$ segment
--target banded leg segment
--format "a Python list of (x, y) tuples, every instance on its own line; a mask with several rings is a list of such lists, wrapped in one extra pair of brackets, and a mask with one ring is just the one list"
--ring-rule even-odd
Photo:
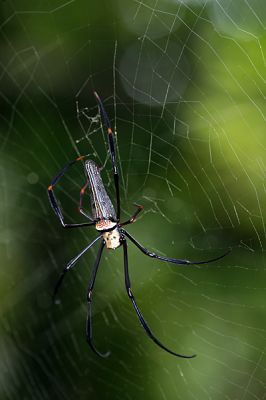
[(78, 209), (80, 213), (84, 215), (86, 217), (91, 220), (93, 220), (91, 216), (87, 213), (84, 211), (83, 206), (83, 201), (84, 195), (86, 190), (89, 185), (89, 181), (87, 181), (87, 182), (82, 188), (80, 191), (80, 200)]
[(87, 292), (88, 310), (86, 326), (86, 335), (87, 341), (89, 345), (93, 351), (95, 353), (99, 356), (105, 358), (109, 356), (110, 352), (104, 353), (99, 352), (96, 348), (93, 343), (92, 317), (92, 295), (96, 277), (103, 250), (105, 244), (104, 240), (103, 240), (99, 249), (95, 263), (93, 269), (91, 278), (89, 283)]
[(121, 229), (122, 233), (129, 238), (134, 245), (143, 253), (148, 256), (152, 258), (159, 259), (159, 260), (168, 262), (180, 265), (197, 265), (210, 263), (218, 260), (221, 259), (231, 252), (231, 250), (229, 250), (225, 253), (215, 258), (204, 261), (192, 261), (183, 259), (179, 259), (171, 258), (160, 256), (157, 254), (153, 252), (151, 252), (143, 246), (130, 234), (126, 231)]
[(105, 125), (107, 129), (108, 137), (108, 142), (112, 165), (116, 194), (117, 212), (117, 219), (119, 222), (120, 218), (120, 201), (119, 180), (119, 175), (117, 166), (116, 155), (114, 139), (113, 133), (110, 122), (109, 118), (105, 110), (102, 102), (97, 92), (94, 92), (94, 94), (98, 103), (99, 108)]
[(138, 307), (135, 299), (131, 289), (130, 277), (129, 276), (128, 264), (127, 243), (125, 239), (123, 240), (124, 258), (124, 264), (125, 284), (128, 296), (130, 299), (137, 315), (141, 325), (144, 329), (146, 333), (149, 337), (151, 339), (160, 347), (167, 352), (175, 356), (183, 358), (193, 358), (197, 355), (193, 355), (189, 356), (179, 354), (169, 349), (156, 338), (147, 323)]
[(75, 257), (70, 261), (69, 261), (67, 265), (62, 272), (56, 284), (53, 294), (53, 302), (55, 302), (56, 296), (60, 287), (61, 287), (63, 280), (67, 272), (73, 268), (81, 257), (101, 238), (101, 236), (99, 236), (95, 239), (87, 246)]
[(124, 226), (135, 222), (137, 218), (137, 215), (142, 211), (144, 207), (142, 205), (134, 204), (137, 208), (137, 209), (134, 214), (130, 217), (131, 218), (122, 223), (120, 223), (120, 226)]
[(92, 222), (81, 223), (71, 224), (65, 223), (63, 214), (55, 195), (53, 189), (54, 187), (62, 177), (69, 168), (77, 162), (83, 159), (86, 156), (81, 156), (79, 157), (78, 157), (74, 160), (66, 164), (62, 169), (54, 178), (48, 188), (48, 195), (50, 202), (51, 205), (55, 213), (59, 219), (61, 223), (61, 225), (65, 228), (72, 228), (95, 225), (93, 219), (88, 216), (87, 216), (90, 220)]

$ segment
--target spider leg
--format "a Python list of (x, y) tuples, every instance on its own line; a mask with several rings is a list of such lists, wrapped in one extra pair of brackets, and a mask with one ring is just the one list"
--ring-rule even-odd
[(51, 205), (55, 213), (59, 219), (61, 223), (61, 225), (65, 228), (73, 228), (86, 226), (90, 226), (95, 224), (94, 220), (91, 217), (87, 216), (90, 220), (91, 222), (73, 224), (69, 224), (65, 223), (63, 214), (55, 195), (53, 191), (53, 188), (65, 173), (68, 169), (68, 168), (74, 164), (78, 161), (82, 160), (85, 156), (82, 156), (78, 157), (74, 160), (66, 164), (62, 169), (54, 178), (48, 188), (48, 195), (50, 202)]
[(125, 283), (126, 289), (129, 297), (132, 303), (136, 313), (140, 322), (140, 323), (146, 332), (149, 337), (160, 347), (167, 352), (175, 356), (183, 358), (193, 358), (197, 355), (189, 355), (191, 356), (183, 355), (179, 354), (169, 349), (165, 346), (155, 337), (147, 323), (144, 318), (137, 305), (131, 289), (130, 276), (129, 278), (128, 262), (127, 243), (125, 239), (124, 239), (122, 243), (123, 243), (124, 255), (124, 263)]
[(55, 303), (56, 296), (60, 287), (62, 283), (66, 273), (75, 266), (77, 262), (84, 254), (86, 252), (102, 237), (100, 236), (99, 236), (95, 239), (86, 247), (74, 258), (69, 262), (68, 263), (64, 269), (59, 277), (59, 278), (54, 289), (53, 296), (53, 302)]
[(122, 223), (120, 223), (120, 226), (124, 226), (135, 222), (138, 214), (142, 211), (144, 207), (142, 205), (134, 204), (137, 208), (137, 209), (133, 215), (132, 214), (131, 218), (126, 221)]
[(107, 129), (108, 137), (109, 150), (110, 150), (114, 180), (115, 188), (116, 192), (117, 214), (117, 219), (119, 222), (120, 216), (120, 202), (119, 181), (119, 176), (116, 159), (116, 154), (115, 150), (114, 137), (109, 118), (105, 110), (102, 102), (97, 92), (94, 92), (94, 94), (98, 103), (99, 108), (105, 125)]
[(109, 351), (105, 353), (100, 353), (95, 347), (93, 343), (92, 319), (92, 293), (98, 269), (102, 254), (104, 246), (105, 246), (105, 241), (103, 240), (99, 249), (95, 263), (93, 269), (91, 278), (88, 287), (87, 296), (88, 306), (88, 310), (86, 326), (86, 335), (87, 341), (89, 345), (93, 351), (95, 353), (99, 356), (105, 358), (109, 356), (110, 352)]
[(80, 213), (84, 215), (86, 217), (91, 220), (93, 220), (92, 217), (83, 210), (83, 200), (85, 192), (85, 191), (87, 188), (89, 184), (89, 181), (87, 181), (87, 182), (82, 188), (80, 191), (80, 200), (78, 209)]
[(218, 257), (204, 261), (191, 261), (183, 259), (179, 259), (171, 258), (160, 256), (155, 253), (148, 250), (143, 246), (131, 235), (126, 231), (122, 229), (121, 228), (122, 233), (129, 238), (134, 245), (141, 250), (141, 252), (150, 257), (153, 258), (172, 263), (182, 265), (194, 265), (205, 264), (216, 261), (223, 258), (224, 257), (231, 252), (231, 249), (222, 255)]

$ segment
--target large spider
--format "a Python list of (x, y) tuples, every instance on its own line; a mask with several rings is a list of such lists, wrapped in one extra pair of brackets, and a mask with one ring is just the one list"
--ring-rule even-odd
[[(228, 252), (216, 258), (205, 261), (193, 261), (164, 257), (160, 256), (153, 252), (151, 252), (144, 247), (122, 227), (129, 224), (134, 223), (143, 206), (135, 204), (137, 209), (130, 219), (120, 223), (120, 205), (119, 182), (119, 175), (116, 160), (116, 156), (113, 133), (109, 119), (102, 102), (97, 93), (94, 92), (102, 119), (107, 130), (109, 149), (111, 157), (113, 174), (116, 194), (116, 200), (117, 212), (114, 207), (106, 191), (100, 175), (100, 170), (93, 160), (89, 160), (85, 161), (85, 171), (87, 178), (87, 182), (80, 192), (80, 197), (79, 210), (90, 222), (70, 224), (66, 223), (61, 209), (53, 191), (54, 187), (69, 168), (71, 166), (77, 162), (84, 159), (84, 156), (80, 156), (65, 165), (61, 171), (55, 176), (48, 188), (48, 194), (51, 205), (55, 213), (59, 219), (63, 228), (76, 228), (90, 226), (94, 226), (100, 234), (74, 258), (69, 262), (62, 272), (55, 287), (53, 297), (54, 301), (66, 273), (74, 267), (78, 261), (96, 242), (100, 240), (100, 245), (93, 269), (87, 292), (88, 310), (86, 326), (86, 335), (87, 341), (92, 350), (99, 356), (107, 357), (111, 352), (103, 353), (99, 352), (93, 344), (92, 329), (92, 294), (99, 265), (104, 247), (108, 249), (115, 249), (123, 245), (125, 284), (127, 293), (132, 303), (139, 320), (146, 333), (156, 344), (167, 352), (175, 356), (185, 358), (192, 358), (196, 355), (181, 355), (169, 349), (156, 338), (147, 323), (138, 307), (132, 292), (128, 267), (127, 238), (143, 253), (148, 256), (159, 260), (181, 265), (206, 264), (223, 258)], [(92, 216), (88, 215), (83, 209), (82, 205), (85, 191), (89, 185), (90, 191)]]

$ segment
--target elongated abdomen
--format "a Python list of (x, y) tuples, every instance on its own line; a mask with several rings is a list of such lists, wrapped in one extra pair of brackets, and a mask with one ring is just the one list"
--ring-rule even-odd
[(95, 162), (91, 160), (87, 160), (85, 163), (85, 168), (86, 172), (89, 182), (91, 199), (92, 215), (93, 219), (108, 220), (116, 220), (116, 213), (112, 203), (106, 191), (100, 175), (99, 169)]

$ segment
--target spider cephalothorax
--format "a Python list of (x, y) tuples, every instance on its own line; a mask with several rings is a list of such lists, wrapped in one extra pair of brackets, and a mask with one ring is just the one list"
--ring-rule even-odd
[(103, 240), (104, 238), (105, 244), (107, 249), (112, 249), (114, 250), (120, 246), (121, 246), (121, 236), (119, 231), (118, 228), (116, 228), (111, 231), (105, 232), (102, 234)]
[[(48, 194), (51, 205), (64, 228), (72, 228), (94, 226), (100, 234), (75, 257), (67, 265), (64, 269), (55, 287), (54, 295), (54, 299), (66, 273), (75, 266), (78, 260), (98, 241), (102, 239), (96, 259), (89, 284), (87, 293), (88, 311), (86, 327), (86, 336), (88, 343), (93, 351), (98, 355), (104, 357), (108, 356), (109, 352), (104, 354), (100, 353), (93, 344), (92, 335), (92, 294), (97, 273), (104, 247), (108, 249), (115, 249), (120, 246), (123, 246), (124, 258), (124, 264), (125, 284), (128, 296), (130, 299), (140, 322), (147, 334), (157, 345), (169, 353), (182, 358), (193, 358), (195, 355), (188, 356), (179, 354), (169, 349), (165, 346), (155, 337), (144, 318), (138, 307), (131, 288), (128, 265), (127, 238), (143, 253), (150, 257), (175, 264), (182, 265), (205, 264), (219, 259), (225, 256), (228, 252), (216, 258), (206, 261), (190, 261), (188, 260), (163, 257), (149, 251), (144, 247), (133, 237), (121, 227), (135, 222), (137, 216), (144, 207), (140, 205), (136, 205), (137, 209), (130, 219), (120, 223), (120, 209), (119, 176), (116, 161), (116, 157), (113, 133), (110, 122), (99, 96), (95, 91), (95, 95), (104, 124), (107, 129), (109, 149), (111, 157), (116, 197), (116, 212), (106, 191), (100, 175), (100, 169), (93, 160), (87, 160), (85, 163), (85, 170), (87, 178), (87, 182), (80, 192), (80, 197), (79, 210), (85, 217), (89, 219), (89, 222), (71, 224), (65, 223), (63, 214), (53, 191), (54, 187), (64, 174), (68, 168), (77, 162), (84, 159), (84, 156), (80, 156), (63, 167), (63, 168), (54, 178), (48, 188)], [(83, 209), (82, 204), (85, 191), (88, 186), (90, 190), (92, 215), (87, 214)]]

